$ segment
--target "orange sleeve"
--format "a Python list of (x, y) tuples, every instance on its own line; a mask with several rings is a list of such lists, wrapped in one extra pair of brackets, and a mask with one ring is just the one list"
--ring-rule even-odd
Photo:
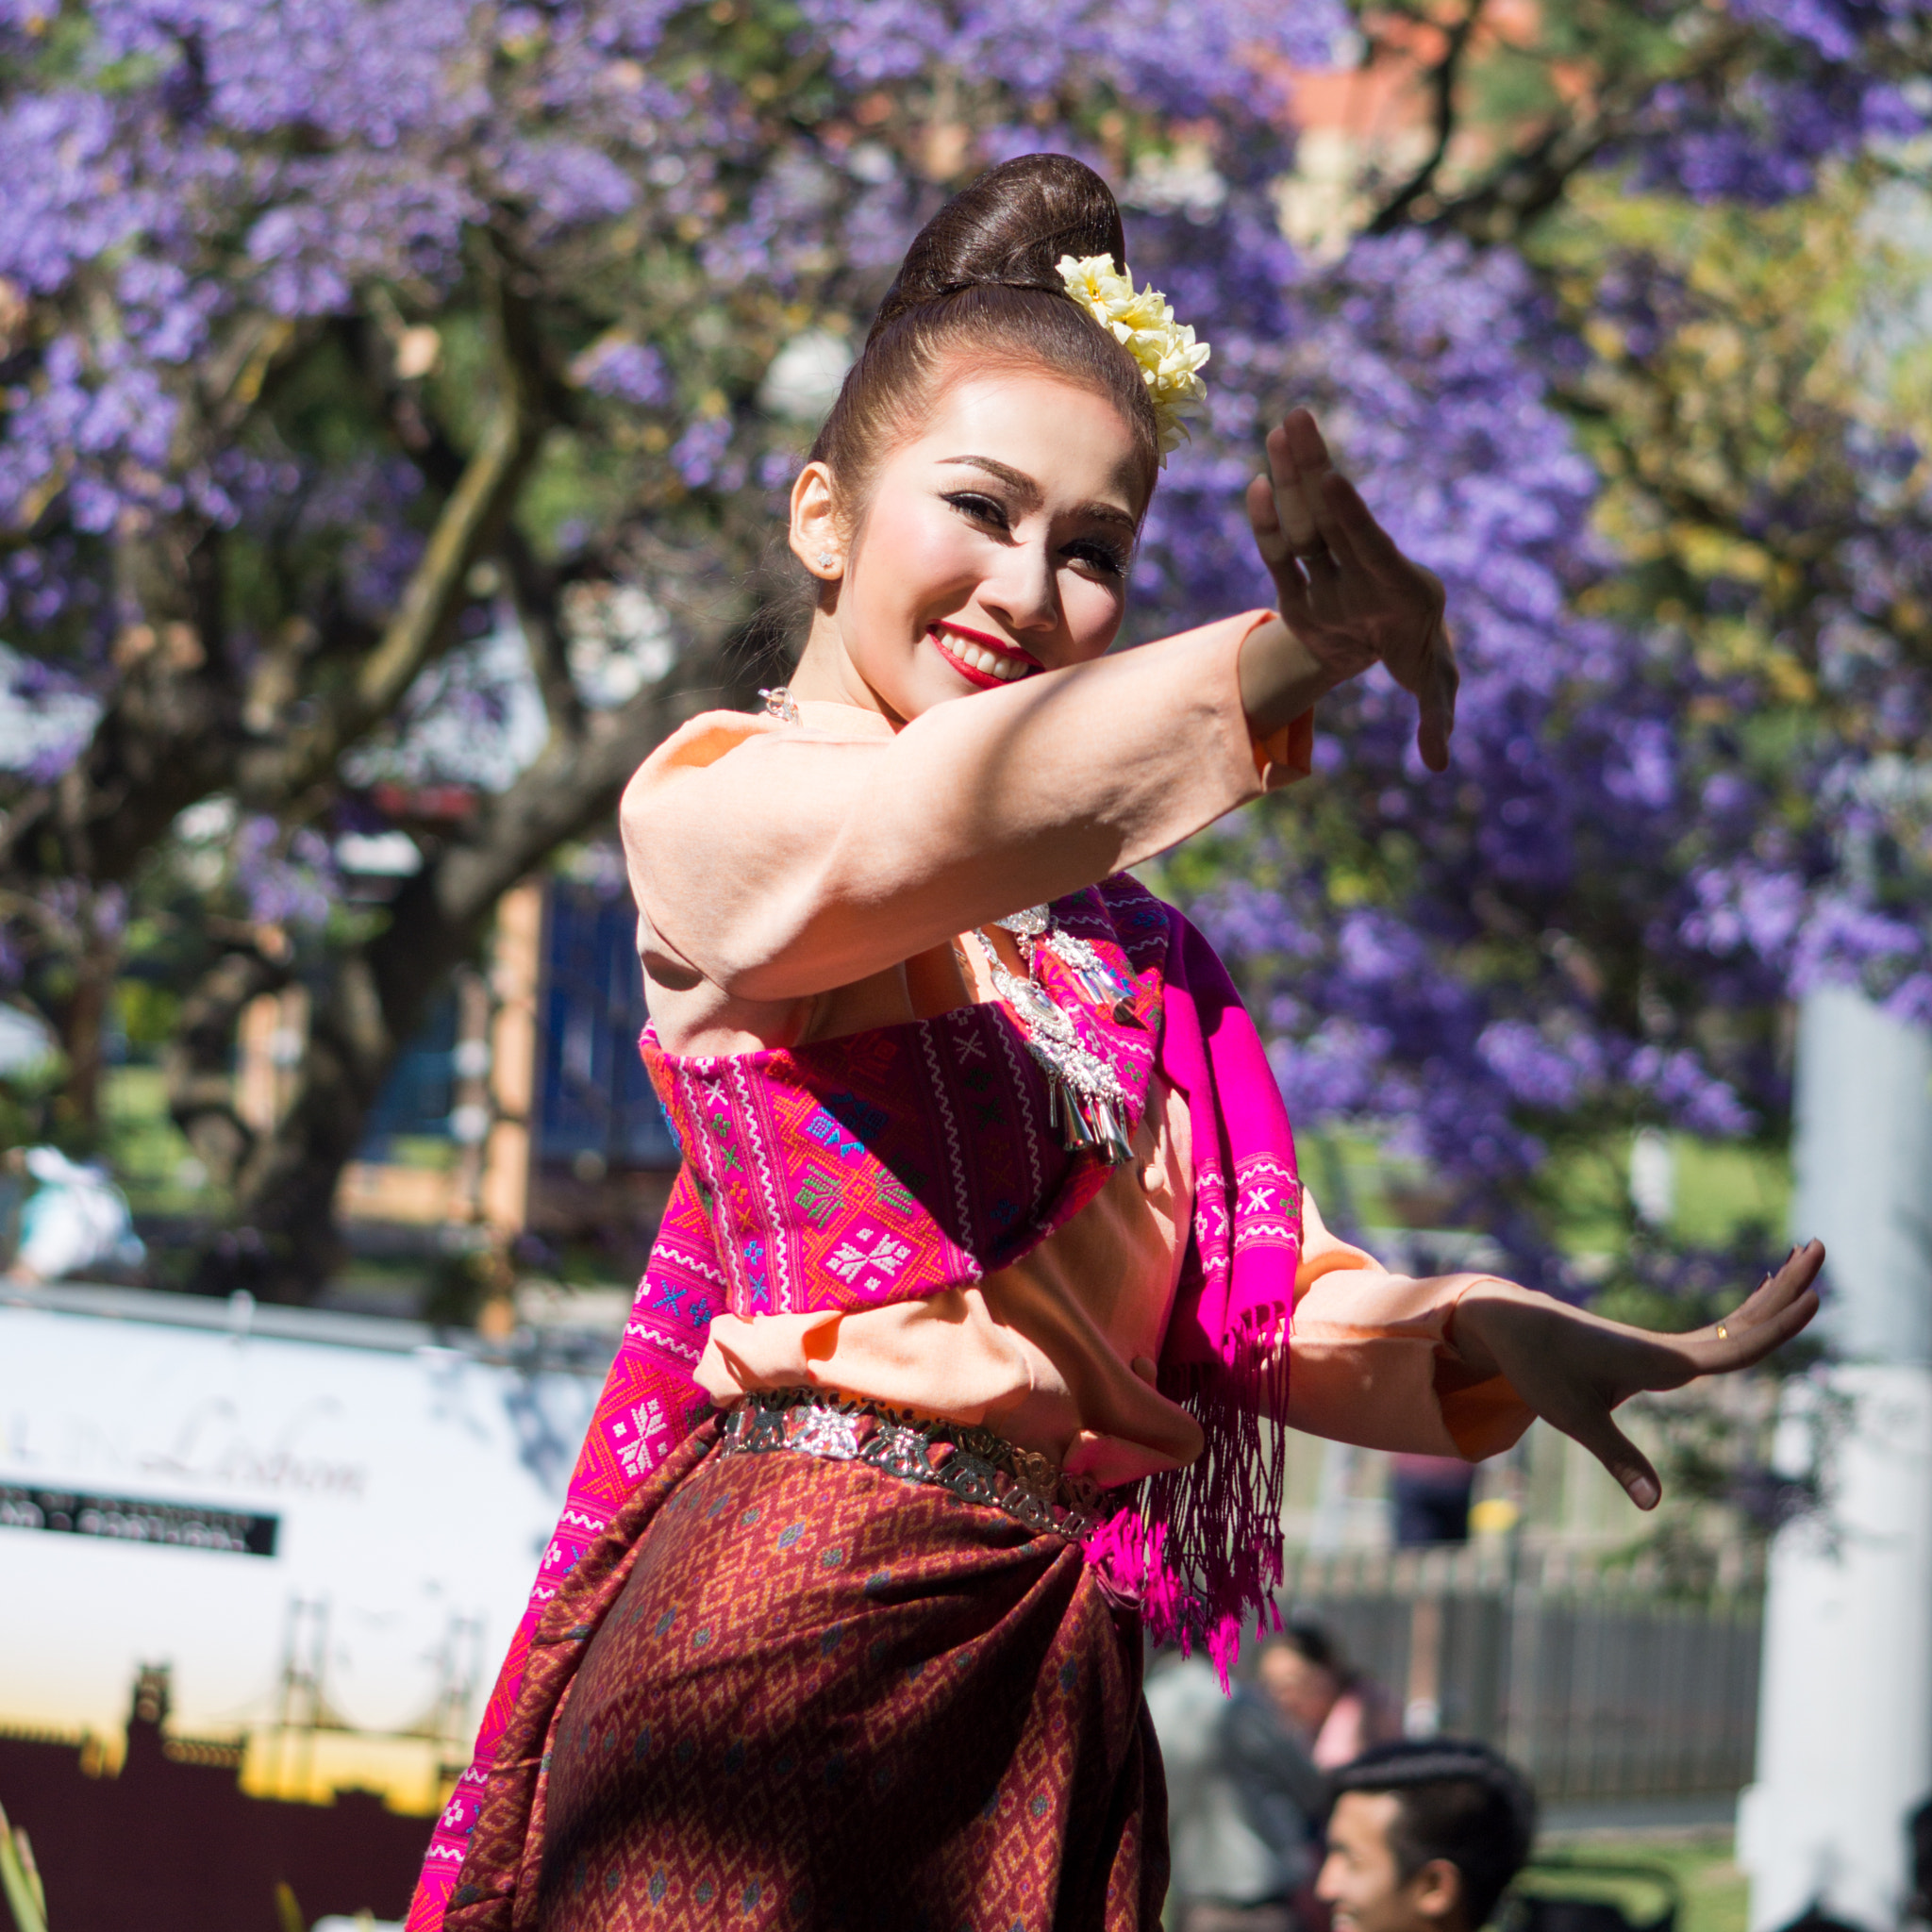
[(991, 920), (1084, 887), (1152, 857), (1306, 767), (1311, 724), (1300, 719), (1257, 749), (1241, 702), (1237, 661), (1243, 638), (1272, 613), (1253, 611), (1175, 637), (937, 706), (895, 732), (881, 717), (842, 705), (801, 703), (802, 727), (725, 712), (694, 718), (648, 758), (628, 787), (620, 816), (630, 878), (641, 912), (662, 947), (735, 997), (780, 1001), (850, 984)]
[(1267, 737), (1257, 737), (1254, 740), (1256, 763), (1265, 790), (1274, 791), (1311, 774), (1314, 717), (1312, 710), (1303, 713), (1280, 730)]
[(1291, 1335), (1290, 1399), (1284, 1422), (1307, 1433), (1374, 1449), (1484, 1459), (1512, 1446), (1528, 1426), (1533, 1415), (1504, 1377), (1474, 1381), (1455, 1353), (1450, 1332), (1456, 1307), (1470, 1286), (1491, 1277), (1477, 1273), (1419, 1278), (1393, 1275), (1362, 1250), (1341, 1241), (1326, 1229), (1311, 1194), (1305, 1193), (1303, 1247)]

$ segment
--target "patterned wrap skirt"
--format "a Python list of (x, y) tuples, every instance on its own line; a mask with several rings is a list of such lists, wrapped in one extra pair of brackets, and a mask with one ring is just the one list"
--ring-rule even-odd
[(447, 1932), (632, 1932), (632, 1928), (747, 1927), (773, 1932), (1157, 1932), (1167, 1878), (1165, 1799), (1157, 1744), (1141, 1696), (1139, 1620), (1110, 1600), (1075, 1543), (1003, 1511), (861, 1462), (801, 1454), (722, 1454), (716, 1419), (691, 1437), (634, 1496), (545, 1610), (446, 1918)]

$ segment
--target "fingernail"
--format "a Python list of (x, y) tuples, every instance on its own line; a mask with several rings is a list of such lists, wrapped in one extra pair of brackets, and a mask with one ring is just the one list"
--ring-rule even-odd
[(1647, 1478), (1640, 1478), (1632, 1487), (1630, 1491), (1633, 1500), (1640, 1508), (1647, 1510), (1655, 1507), (1659, 1499), (1659, 1490), (1655, 1482)]

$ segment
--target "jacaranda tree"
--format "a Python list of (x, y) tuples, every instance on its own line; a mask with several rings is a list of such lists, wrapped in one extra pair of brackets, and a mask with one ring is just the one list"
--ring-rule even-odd
[[(1924, 935), (1848, 857), (1872, 812), (1870, 707), (1847, 703), (1805, 744), (1758, 748), (1811, 815), (1763, 845), (1762, 777), (1716, 727), (1765, 660), (1728, 674), (1617, 598), (1604, 457), (1635, 405), (1592, 387), (1605, 372), (1679, 338), (1686, 274), (1637, 242), (1576, 268), (1548, 238), (1592, 182), (1692, 202), (1790, 200), (1920, 126), (1927, 22), (1920, 8), (1873, 0), (1605, 0), (1501, 36), (1480, 10), (1074, 0), (1044, 27), (1036, 8), (902, 0), (0, 0), (0, 616), (17, 702), (44, 721), (7, 778), (0, 864), (7, 974), (67, 1045), (69, 1123), (86, 1132), (104, 998), (134, 933), (164, 932), (180, 999), (175, 1116), (233, 1183), (226, 1280), (302, 1296), (333, 1263), (333, 1187), (388, 1069), (509, 883), (606, 819), (626, 772), (679, 716), (754, 685), (783, 628), (764, 576), (781, 495), (842, 362), (917, 223), (979, 165), (1036, 146), (1086, 153), (1121, 186), (1136, 260), (1213, 345), (1210, 415), (1169, 467), (1137, 571), (1141, 635), (1263, 597), (1238, 502), (1268, 418), (1308, 399), (1396, 534), (1447, 579), (1467, 671), (1454, 770), (1425, 778), (1394, 695), (1373, 681), (1324, 715), (1320, 779), (1179, 868), (1267, 1013), (1297, 1113), (1392, 1124), (1500, 1228), (1526, 1271), (1550, 1254), (1534, 1186), (1550, 1121), (1641, 1115), (1729, 1132), (1779, 1105), (1771, 1017), (1799, 958), (1864, 961), (1858, 920), (1886, 919), (1892, 990), (1913, 999)], [(1915, 475), (1897, 450), (1866, 475), (1853, 414), (1833, 403), (1841, 523), (1799, 606), (1819, 660), (1918, 694), (1924, 670)], [(1291, 72), (1390, 46), (1412, 58), (1433, 117), (1403, 168), (1365, 169), (1346, 246), (1301, 253), (1284, 238), (1278, 189), (1295, 167)], [(312, 987), (311, 1037), (286, 1119), (258, 1139), (229, 1114), (220, 1074), (242, 1006), (294, 975)], [(421, 866), (381, 910), (344, 908), (331, 874), (342, 832), (408, 833)], [(1726, 528), (1803, 512), (1805, 476), (1724, 499)], [(478, 791), (468, 815), (428, 817), (423, 790), (444, 779)], [(544, 729), (511, 756), (506, 720), (533, 689)], [(1791, 908), (1778, 933), (1725, 911), (1771, 893)]]

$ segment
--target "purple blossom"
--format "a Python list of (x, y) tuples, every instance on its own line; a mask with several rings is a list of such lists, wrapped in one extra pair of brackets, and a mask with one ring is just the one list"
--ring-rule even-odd
[(314, 830), (304, 826), (286, 839), (280, 826), (272, 818), (254, 816), (242, 821), (230, 847), (234, 882), (252, 924), (321, 927), (343, 891), (328, 841)]
[[(1783, 1074), (1744, 1017), (1822, 979), (1856, 979), (1904, 1014), (1932, 1014), (1932, 809), (1907, 769), (1932, 730), (1932, 684), (1898, 644), (1895, 612), (1932, 605), (1932, 545), (1915, 451), (1878, 434), (1846, 445), (1863, 494), (1824, 516), (1798, 489), (1748, 506), (1754, 528), (1844, 528), (1810, 621), (1834, 724), (1770, 773), (1706, 717), (1748, 709), (1750, 692), (1709, 681), (1671, 637), (1637, 637), (1586, 610), (1612, 565), (1592, 523), (1600, 486), (1556, 393), (1587, 356), (1515, 252), (1409, 230), (1310, 262), (1283, 240), (1273, 192), (1293, 152), (1273, 72), (1328, 58), (1349, 25), (1337, 0), (1070, 0), (1046, 34), (1020, 0), (800, 0), (785, 58), (811, 87), (774, 107), (683, 45), (709, 17), (666, 0), (93, 0), (52, 61), (40, 0), (1, 0), (0, 276), (33, 306), (0, 398), (0, 616), (24, 663), (10, 702), (36, 715), (112, 694), (124, 540), (222, 534), (236, 558), (293, 584), (289, 608), (346, 659), (392, 618), (432, 513), (406, 410), (351, 449), (271, 408), (228, 430), (198, 384), (247, 364), (251, 332), (334, 356), (299, 371), (348, 417), (405, 317), (439, 327), (445, 381), (466, 385), (480, 247), (500, 248), (556, 344), (579, 344), (568, 407), (586, 474), (658, 436), (696, 546), (766, 510), (796, 463), (797, 425), (763, 420), (756, 384), (797, 316), (863, 318), (953, 167), (858, 112), (875, 92), (919, 92), (938, 71), (973, 80), (958, 167), (1045, 146), (1080, 152), (1100, 103), (1206, 154), (1184, 172), (1158, 142), (1121, 183), (1134, 262), (1214, 344), (1210, 409), (1162, 480), (1136, 567), (1134, 625), (1146, 637), (1272, 597), (1238, 507), (1262, 432), (1291, 400), (1308, 400), (1395, 537), (1445, 579), (1465, 672), (1454, 771), (1431, 779), (1415, 758), (1411, 703), (1374, 675), (1324, 704), (1313, 782), (1204, 844), (1195, 909), (1243, 978), (1298, 1120), (1361, 1123), (1424, 1158), (1531, 1274), (1559, 1275), (1521, 1204), (1557, 1134), (1641, 1116), (1727, 1134), (1776, 1118)], [(1659, 89), (1614, 165), (1698, 199), (1768, 200), (1806, 190), (1826, 160), (1924, 129), (1904, 0), (1739, 0), (1712, 18), (1750, 36), (1722, 79)], [(478, 590), (459, 646), (358, 757), (416, 778), (490, 755), (512, 770), (534, 700), (505, 650), (514, 628)], [(333, 885), (325, 849), (254, 817), (236, 835), (236, 889), (256, 917), (320, 923)], [(1640, 358), (1693, 312), (1695, 293), (1638, 257), (1604, 264), (1598, 306)], [(553, 549), (622, 555), (630, 475), (558, 515)], [(77, 730), (20, 766), (47, 776), (84, 741)], [(264, 645), (243, 608), (230, 646), (242, 661)], [(677, 18), (679, 63), (657, 58)], [(1722, 587), (1740, 616), (1759, 591)]]
[(522, 143), (507, 157), (502, 172), (503, 184), (509, 192), (527, 199), (542, 215), (546, 227), (563, 228), (621, 215), (632, 207), (638, 192), (630, 176), (613, 160), (594, 148), (567, 141)]
[(1512, 1100), (1534, 1109), (1555, 1113), (1576, 1108), (1585, 1096), (1600, 1087), (1607, 1074), (1602, 1042), (1580, 1029), (1554, 1041), (1525, 1020), (1499, 1020), (1487, 1026), (1475, 1041), (1477, 1057), (1503, 1083)]
[(643, 408), (658, 408), (671, 400), (672, 383), (662, 355), (653, 346), (619, 338), (608, 338), (595, 345), (573, 366), (577, 380), (594, 393)]
[(725, 455), (731, 441), (732, 425), (726, 417), (702, 418), (691, 425), (670, 453), (671, 462), (688, 485), (697, 489), (719, 483), (727, 488), (733, 486), (723, 481), (726, 471)]

